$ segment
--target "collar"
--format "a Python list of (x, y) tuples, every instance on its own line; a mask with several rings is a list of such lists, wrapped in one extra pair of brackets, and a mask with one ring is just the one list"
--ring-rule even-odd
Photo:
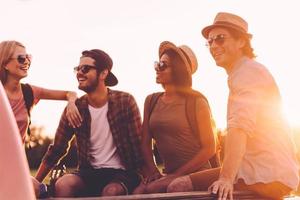
[[(83, 108), (88, 108), (89, 103), (88, 102), (87, 94), (84, 95), (77, 100), (79, 101), (77, 101), (79, 106)], [(108, 104), (114, 104), (116, 100), (115, 95), (116, 95), (114, 91), (108, 88)]]
[(230, 76), (239, 69), (242, 65), (244, 63), (248, 60), (251, 59), (245, 56), (243, 56), (235, 62), (231, 70), (227, 72), (228, 76)]

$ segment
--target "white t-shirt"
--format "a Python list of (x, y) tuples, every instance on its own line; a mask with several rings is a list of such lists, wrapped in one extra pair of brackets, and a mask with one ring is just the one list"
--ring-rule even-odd
[(108, 107), (108, 103), (107, 103), (100, 108), (95, 108), (89, 105), (89, 109), (91, 116), (91, 134), (90, 141), (91, 145), (90, 147), (91, 161), (91, 165), (96, 169), (102, 168), (106, 168), (125, 169), (123, 165), (117, 152), (116, 144), (115, 146), (112, 135), (107, 118)]

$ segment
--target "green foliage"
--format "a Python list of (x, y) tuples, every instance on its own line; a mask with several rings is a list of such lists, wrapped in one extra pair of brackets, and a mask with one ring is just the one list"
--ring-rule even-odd
[(35, 169), (39, 166), (43, 156), (47, 150), (49, 145), (52, 143), (52, 139), (43, 135), (43, 132), (44, 128), (42, 127), (32, 126), (31, 129), (31, 133), (30, 137), (31, 138), (27, 137), (26, 142), (26, 154), (29, 165), (31, 169)]

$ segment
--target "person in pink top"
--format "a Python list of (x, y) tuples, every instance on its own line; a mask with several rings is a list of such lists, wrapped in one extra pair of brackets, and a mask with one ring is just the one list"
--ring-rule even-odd
[[(27, 76), (31, 63), (31, 55), (27, 54), (25, 46), (21, 43), (17, 41), (4, 41), (0, 43), (0, 79), (2, 83), (8, 98), (16, 120), (19, 129), (23, 145), (25, 142), (26, 134), (28, 130), (29, 126), (29, 115), (26, 107), (24, 98), (21, 86), (21, 80)], [(77, 95), (75, 92), (55, 90), (51, 90), (31, 85), (30, 84), (33, 94), (33, 103), (34, 105), (38, 103), (40, 99), (64, 100), (68, 100), (68, 104), (67, 109), (68, 113), (67, 115), (69, 122), (73, 127), (79, 126), (82, 120), (79, 112), (76, 107), (75, 102)], [(35, 180), (33, 180), (37, 194), (39, 191), (37, 187), (41, 185)]]
[(234, 14), (221, 12), (217, 14), (213, 24), (204, 28), (201, 33), (207, 41), (207, 45), (217, 65), (225, 69), (228, 76), (229, 97), (227, 107), (227, 133), (225, 145), (225, 156), (221, 168), (209, 170), (192, 174), (188, 176), (177, 178), (168, 187), (168, 192), (180, 191), (203, 190), (208, 190), (212, 193), (218, 195), (218, 200), (233, 199), (233, 190), (245, 190), (254, 192), (264, 197), (275, 199), (280, 199), (289, 194), (292, 190), (296, 189), (299, 181), (299, 168), (296, 156), (295, 146), (291, 138), (291, 131), (281, 112), (281, 96), (275, 80), (265, 66), (257, 62), (250, 43), (252, 35), (248, 33), (248, 25), (246, 21), (240, 17)]

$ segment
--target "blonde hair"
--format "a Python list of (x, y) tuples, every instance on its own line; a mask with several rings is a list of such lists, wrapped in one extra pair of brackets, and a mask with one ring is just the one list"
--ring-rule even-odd
[(25, 49), (25, 46), (21, 43), (17, 41), (13, 41), (13, 40), (11, 41), (4, 41), (0, 43), (0, 79), (3, 85), (6, 83), (7, 77), (7, 72), (5, 68), (5, 67), (8, 63), (13, 55), (17, 47), (24, 47)]

